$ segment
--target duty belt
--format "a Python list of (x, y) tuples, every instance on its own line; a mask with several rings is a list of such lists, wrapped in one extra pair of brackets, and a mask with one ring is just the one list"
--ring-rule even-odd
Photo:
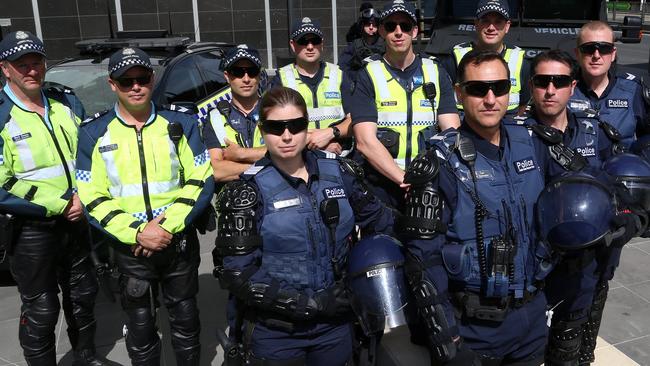
[(486, 298), (475, 292), (467, 291), (456, 292), (451, 294), (452, 303), (467, 317), (498, 322), (503, 321), (510, 310), (520, 308), (534, 299), (541, 290), (538, 286), (538, 289), (532, 292), (524, 291), (524, 296), (520, 298), (515, 298), (513, 294), (502, 298)]

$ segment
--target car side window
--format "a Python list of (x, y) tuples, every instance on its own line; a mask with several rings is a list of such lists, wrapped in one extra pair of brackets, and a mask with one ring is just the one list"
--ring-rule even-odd
[(193, 56), (198, 67), (202, 73), (204, 78), (204, 86), (206, 94), (201, 96), (202, 99), (216, 92), (224, 87), (227, 82), (223, 73), (220, 68), (223, 58), (219, 52), (214, 51), (210, 52), (205, 52), (196, 54)]
[(166, 100), (166, 104), (172, 104), (180, 102), (196, 102), (206, 94), (204, 85), (201, 74), (195, 62), (195, 57), (188, 57), (178, 63), (173, 65), (166, 78), (163, 92)]

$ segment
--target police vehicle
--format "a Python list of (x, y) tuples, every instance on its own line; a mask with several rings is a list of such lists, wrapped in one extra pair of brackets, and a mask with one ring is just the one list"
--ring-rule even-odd
[[(518, 46), (526, 50), (526, 57), (531, 58), (545, 50), (558, 48), (573, 54), (579, 29), (589, 20), (598, 20), (607, 21), (606, 0), (508, 0), (511, 17), (511, 27), (505, 38), (505, 44)], [(474, 19), (478, 0), (473, 0), (437, 1), (436, 13), (429, 42), (424, 51), (433, 55), (449, 55), (454, 45), (475, 39)], [(635, 16), (626, 16), (622, 24), (610, 23), (621, 43), (639, 43), (641, 39), (642, 18)]]
[(63, 60), (48, 67), (45, 80), (46, 86), (60, 84), (72, 89), (81, 100), (88, 116), (111, 107), (117, 99), (107, 83), (107, 71), (109, 58), (112, 53), (124, 47), (139, 47), (149, 54), (156, 74), (153, 95), (153, 102), (160, 105), (172, 104), (184, 106), (193, 109), (204, 100), (226, 86), (227, 82), (220, 68), (225, 50), (233, 45), (227, 43), (213, 42), (193, 42), (187, 37), (168, 37), (166, 30), (160, 31), (131, 31), (117, 32), (115, 38), (86, 40), (75, 43), (81, 54), (77, 57)]

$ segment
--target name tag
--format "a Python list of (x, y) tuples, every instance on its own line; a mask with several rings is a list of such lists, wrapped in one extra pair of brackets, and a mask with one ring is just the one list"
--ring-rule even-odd
[(323, 190), (323, 193), (326, 198), (345, 198), (346, 196), (344, 189), (341, 187), (334, 187), (332, 188), (327, 188)]
[(297, 197), (295, 198), (279, 201), (274, 202), (273, 205), (275, 209), (281, 209), (290, 207), (299, 206), (300, 204), (300, 198)]
[(381, 269), (376, 269), (368, 271), (366, 273), (367, 278), (370, 278), (380, 276), (386, 271), (386, 268), (379, 268)]
[(585, 147), (578, 147), (576, 148), (577, 150), (582, 156), (587, 157), (595, 156), (596, 155), (594, 147), (587, 146)]
[(101, 153), (104, 153), (116, 150), (118, 149), (118, 144), (108, 144), (110, 145), (106, 145), (98, 147), (98, 151)]
[(431, 107), (431, 101), (427, 100), (420, 100), (420, 106), (423, 107)]
[(328, 99), (340, 99), (341, 97), (340, 93), (338, 92), (325, 92), (325, 98)]
[(384, 101), (386, 102), (381, 102), (381, 106), (383, 107), (392, 106), (397, 106), (397, 101)]
[(514, 164), (517, 173), (521, 174), (535, 169), (536, 167), (533, 159), (531, 158), (527, 158), (517, 161), (515, 161)]
[(607, 103), (608, 108), (628, 108), (628, 100), (626, 99), (609, 99), (608, 98)]
[(31, 133), (27, 132), (29, 133), (20, 134), (22, 135), (13, 136), (12, 139), (15, 142), (21, 141), (32, 137)]
[(576, 111), (583, 111), (589, 108), (590, 108), (590, 103), (586, 101), (570, 101), (569, 106), (570, 109)]

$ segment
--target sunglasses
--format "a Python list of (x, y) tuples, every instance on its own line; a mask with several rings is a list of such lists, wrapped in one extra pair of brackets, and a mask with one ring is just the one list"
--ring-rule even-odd
[(498, 97), (508, 94), (510, 90), (511, 84), (510, 80), (506, 79), (500, 79), (502, 80), (484, 81), (466, 81), (459, 84), (463, 92), (468, 95), (476, 97), (485, 97), (491, 89), (497, 98)]
[(613, 53), (615, 49), (614, 44), (607, 42), (588, 42), (577, 46), (581, 53), (592, 55), (597, 51), (602, 55), (608, 55)]
[(383, 26), (386, 31), (390, 33), (395, 31), (396, 27), (399, 25), (402, 32), (410, 32), (413, 28), (414, 26), (415, 25), (409, 22), (402, 22), (398, 23), (393, 21), (383, 22)]
[(138, 86), (139, 85), (146, 85), (150, 83), (151, 82), (152, 74), (148, 74), (144, 76), (134, 77), (123, 77), (115, 79), (115, 80), (121, 87), (126, 88), (132, 87), (137, 81)]
[(320, 45), (323, 41), (321, 37), (313, 37), (309, 38), (307, 37), (302, 37), (297, 40), (296, 43), (302, 46), (306, 46), (310, 43), (315, 46)]
[(243, 78), (246, 73), (250, 78), (254, 78), (258, 76), (260, 73), (260, 68), (255, 66), (251, 67), (242, 67), (234, 66), (227, 70), (230, 75), (232, 75), (237, 78)]
[(553, 83), (554, 87), (558, 89), (568, 87), (572, 84), (573, 80), (572, 76), (566, 75), (546, 75), (538, 74), (531, 78), (533, 85), (537, 88), (545, 89), (548, 88), (549, 84)]
[(303, 117), (296, 118), (287, 120), (265, 120), (260, 122), (259, 125), (261, 130), (266, 133), (279, 136), (283, 134), (287, 128), (291, 134), (296, 134), (307, 129), (309, 122), (307, 118)]

